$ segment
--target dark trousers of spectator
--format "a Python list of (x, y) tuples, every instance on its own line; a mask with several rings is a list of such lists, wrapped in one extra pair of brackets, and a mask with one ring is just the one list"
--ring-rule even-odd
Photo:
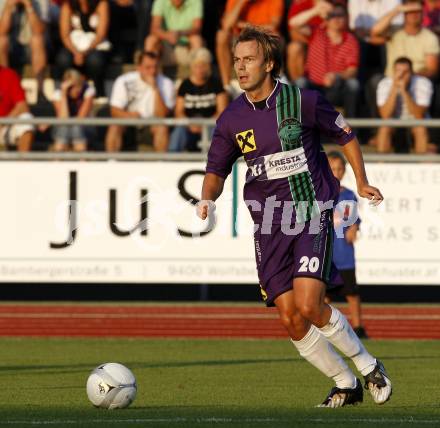
[(360, 63), (358, 75), (358, 79), (362, 87), (372, 77), (377, 74), (383, 74), (385, 69), (386, 63), (386, 49), (385, 45), (374, 45), (367, 43), (361, 39), (358, 39), (360, 47)]
[(150, 26), (151, 20), (152, 0), (136, 0), (134, 3), (134, 7), (136, 12), (137, 24), (136, 49), (143, 51), (144, 40), (149, 33)]
[(181, 152), (185, 151), (192, 152), (200, 152), (200, 147), (199, 149), (198, 144), (201, 138), (201, 134), (191, 132), (187, 127), (183, 126), (176, 126), (171, 134), (169, 143), (168, 152)]
[(76, 67), (74, 63), (72, 54), (68, 49), (64, 48), (59, 51), (59, 52), (56, 58), (56, 70), (53, 76), (57, 79), (61, 79), (62, 75), (67, 68), (79, 68), (84, 73), (86, 77), (93, 80), (98, 96), (104, 96), (104, 74), (108, 56), (107, 52), (94, 50), (87, 55), (83, 67)]
[(360, 112), (360, 115), (374, 118), (378, 118), (379, 114), (377, 109), (376, 94), (378, 84), (383, 77), (386, 64), (386, 49), (385, 45), (374, 45), (367, 43), (362, 39), (358, 39), (360, 46), (360, 64), (358, 76), (359, 81), (364, 90), (360, 100), (363, 107)]
[(360, 86), (358, 81), (356, 78), (344, 79), (340, 77), (337, 77), (334, 83), (331, 87), (325, 87), (314, 83), (306, 79), (302, 78), (296, 81), (297, 86), (302, 87), (306, 87), (310, 89), (314, 89), (320, 91), (327, 99), (330, 103), (336, 106), (343, 107), (344, 111), (344, 115), (348, 118), (356, 118)]
[(109, 39), (112, 44), (112, 50), (111, 61), (114, 63), (118, 63), (133, 62), (133, 58), (134, 50), (137, 45), (138, 20), (134, 4), (125, 6), (121, 6), (111, 0), (110, 5), (111, 17), (117, 17), (117, 19), (111, 19), (109, 31)]

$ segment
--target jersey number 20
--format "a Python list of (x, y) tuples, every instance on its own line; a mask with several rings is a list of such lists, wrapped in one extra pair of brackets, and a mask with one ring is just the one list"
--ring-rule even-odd
[(301, 265), (297, 272), (306, 272), (308, 271), (314, 273), (319, 269), (319, 260), (317, 257), (313, 257), (309, 259), (310, 258), (306, 256), (302, 256), (304, 257), (301, 257), (300, 262)]

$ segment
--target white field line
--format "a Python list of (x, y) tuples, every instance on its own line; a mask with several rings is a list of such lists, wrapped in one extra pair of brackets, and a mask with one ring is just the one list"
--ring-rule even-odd
[[(37, 313), (0, 312), (0, 318), (39, 318), (43, 319), (50, 318), (69, 319), (67, 318), (78, 319), (104, 319), (108, 318), (117, 319), (200, 319), (266, 319), (278, 319), (277, 314), (211, 314), (167, 313), (160, 314), (134, 313), (49, 313), (45, 312)], [(365, 314), (362, 319), (370, 320), (440, 320), (440, 314), (431, 314), (425, 315), (421, 314), (411, 315), (389, 315)]]
[(418, 419), (410, 417), (408, 418), (302, 418), (288, 419), (266, 418), (221, 418), (211, 417), (209, 418), (144, 418), (122, 419), (80, 419), (76, 420), (70, 419), (38, 420), (3, 420), (0, 424), (13, 425), (27, 425), (31, 426), (46, 425), (74, 425), (87, 423), (126, 424), (160, 424), (167, 423), (180, 424), (224, 424), (222, 425), (243, 423), (266, 424), (295, 422), (320, 424), (327, 425), (330, 423), (364, 423), (381, 425), (398, 424), (420, 424), (438, 426), (440, 423), (440, 419)]

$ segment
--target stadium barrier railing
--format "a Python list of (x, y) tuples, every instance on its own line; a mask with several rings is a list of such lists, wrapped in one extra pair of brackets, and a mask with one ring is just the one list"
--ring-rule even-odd
[[(210, 144), (210, 133), (215, 125), (215, 119), (191, 118), (152, 118), (146, 119), (98, 118), (94, 117), (86, 118), (71, 118), (39, 117), (22, 119), (20, 118), (0, 117), (0, 126), (6, 126), (23, 124), (59, 126), (63, 125), (104, 126), (114, 125), (142, 127), (156, 125), (165, 125), (169, 127), (197, 125), (202, 127), (201, 139), (199, 145), (201, 149), (201, 153), (186, 153), (122, 152), (85, 152), (79, 153), (67, 152), (63, 153), (45, 152), (32, 152), (22, 153), (5, 151), (0, 153), (0, 160), (46, 160), (55, 158), (59, 160), (106, 160), (110, 159), (119, 160), (182, 160), (186, 161), (193, 160), (205, 160)], [(376, 128), (382, 126), (397, 128), (410, 128), (420, 126), (428, 128), (440, 128), (440, 119), (409, 119), (405, 120), (397, 119), (365, 119), (355, 118), (346, 120), (352, 128)], [(440, 154), (413, 155), (409, 154), (385, 154), (367, 153), (363, 155), (367, 161), (406, 162), (418, 161), (423, 162), (440, 162)]]

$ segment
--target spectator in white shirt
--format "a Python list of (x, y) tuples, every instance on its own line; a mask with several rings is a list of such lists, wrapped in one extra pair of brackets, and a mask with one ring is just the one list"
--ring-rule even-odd
[[(112, 117), (119, 118), (139, 118), (164, 117), (168, 116), (175, 106), (175, 90), (173, 81), (159, 73), (159, 64), (158, 57), (155, 53), (146, 51), (141, 55), (136, 71), (126, 73), (117, 78), (113, 87), (110, 103)], [(148, 128), (152, 135), (152, 140), (155, 151), (166, 152), (168, 148), (168, 127), (163, 125), (156, 125)], [(118, 125), (111, 125), (108, 129), (106, 139), (106, 150), (110, 152), (120, 151), (122, 147), (122, 140), (125, 127)]]
[[(377, 46), (383, 44), (388, 40), (384, 37), (379, 35), (375, 36), (370, 35), (371, 29), (380, 18), (401, 4), (401, 0), (348, 0), (349, 21), (349, 25), (359, 39)], [(391, 25), (397, 28), (403, 25), (403, 14), (399, 14), (394, 16)]]
[[(428, 78), (414, 74), (411, 60), (405, 57), (401, 57), (395, 60), (393, 68), (393, 77), (386, 77), (380, 81), (377, 91), (377, 104), (381, 118), (386, 119), (396, 118), (403, 119), (422, 119), (426, 117), (431, 101), (433, 93), (433, 86), (431, 82)], [(379, 128), (377, 138), (377, 147), (378, 151), (383, 153), (390, 152), (392, 147), (393, 128), (383, 126)], [(411, 129), (416, 153), (426, 153), (428, 146), (428, 133), (426, 127), (420, 126)]]
[[(348, 0), (349, 26), (357, 37), (360, 43), (360, 63), (358, 79), (365, 88), (366, 105), (369, 111), (362, 111), (361, 114), (367, 114), (372, 117), (377, 117), (376, 98), (376, 92), (379, 81), (383, 78), (384, 70), (386, 63), (386, 50), (385, 45), (388, 39), (383, 35), (372, 35), (371, 30), (378, 20), (391, 11), (397, 8), (401, 4), (401, 0)], [(401, 28), (403, 24), (403, 13), (394, 15), (390, 25), (395, 29)]]

